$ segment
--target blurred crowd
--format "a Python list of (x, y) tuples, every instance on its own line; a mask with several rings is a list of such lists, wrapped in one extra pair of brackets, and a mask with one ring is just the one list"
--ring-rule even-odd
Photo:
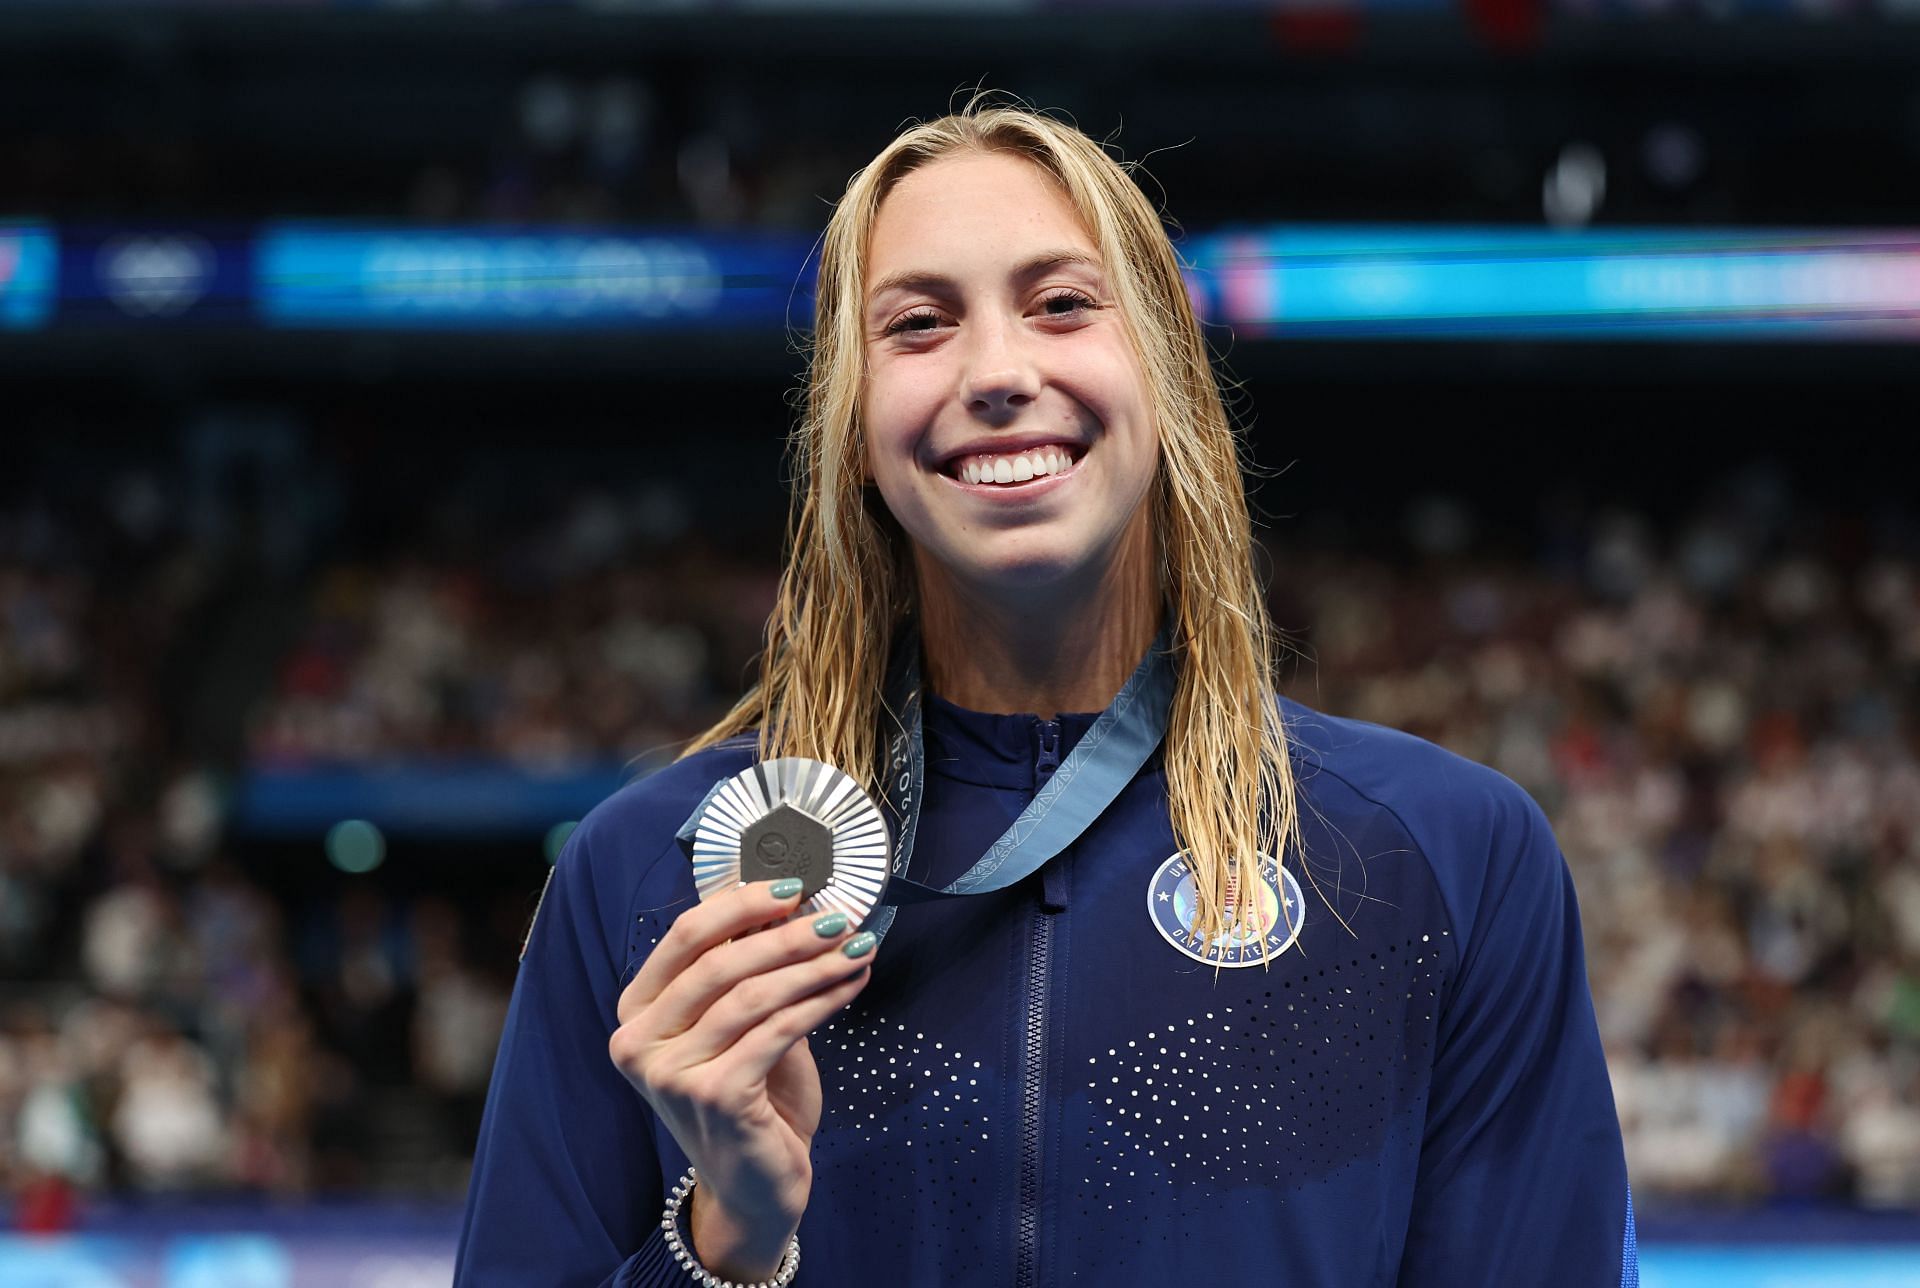
[(210, 639), (218, 639), (230, 549), (191, 533), (166, 486), (133, 472), (97, 503), (0, 497), (0, 1200), (13, 1199), (16, 1225), (58, 1230), (87, 1193), (307, 1192), (376, 1186), (395, 1175), (380, 1151), (406, 1148), (415, 1188), (458, 1191), (511, 982), (511, 954), (476, 952), (473, 945), (517, 936), (526, 912), (515, 897), (476, 912), (439, 897), (393, 898), (371, 883), (340, 882), (318, 899), (293, 901), (271, 888), (260, 862), (224, 829), (233, 769), (190, 754), (188, 733)]
[(705, 726), (741, 686), (774, 600), (777, 568), (727, 555), (703, 542), (693, 530), (689, 498), (655, 482), (623, 488), (603, 484), (536, 502), (509, 525), (488, 517), (488, 490), (474, 487), (442, 502), (424, 525), (435, 535), (325, 567), (272, 695), (253, 712), (248, 736), (254, 764), (277, 767), (426, 756), (498, 758), (535, 771), (656, 756)]
[(1313, 663), (1292, 691), (1312, 705), (1419, 733), (1509, 774), (1546, 808), (1578, 884), (1592, 985), (1638, 1195), (1854, 1200), (1873, 1205), (1920, 1205), (1920, 560), (1912, 514), (1882, 521), (1796, 511), (1779, 476), (1760, 473), (1732, 482), (1714, 502), (1663, 530), (1628, 512), (1567, 519), (1524, 561), (1494, 562), (1461, 553), (1472, 516), (1442, 502), (1414, 508), (1407, 527), (1416, 562), (1372, 562), (1338, 554), (1275, 554), (1280, 620), (1302, 625)]
[(123, 478), (99, 509), (79, 513), (45, 502), (12, 497), (0, 513), (0, 1129), (0, 1183), (31, 1197), (56, 1193), (61, 1182), (90, 1186), (116, 1181), (168, 1183), (212, 1176), (207, 1155), (219, 1146), (210, 1050), (244, 1037), (231, 1031), (234, 1009), (185, 958), (217, 946), (236, 969), (259, 950), (257, 935), (217, 945), (212, 934), (223, 891), (217, 877), (191, 897), (163, 881), (168, 866), (201, 862), (215, 824), (184, 778), (169, 785), (164, 683), (167, 657), (207, 589), (209, 569), (169, 526), (153, 488)]
[[(538, 767), (629, 761), (703, 728), (737, 694), (773, 592), (775, 568), (703, 546), (683, 500), (657, 482), (590, 489), (512, 521), (455, 505), (381, 547), (315, 565), (272, 680), (245, 719), (243, 764), (208, 767), (182, 755), (167, 731), (184, 626), (203, 619), (219, 570), (164, 524), (0, 508), (0, 1190), (240, 1188), (286, 1194), (379, 1180), (380, 1110), (435, 1119), (433, 1187), (457, 1193), (511, 979), (511, 953), (476, 953), (472, 909), (345, 879), (317, 901), (277, 896), (225, 825), (223, 776), (243, 769), (466, 755)], [(1376, 553), (1308, 526), (1278, 533), (1271, 554), (1275, 616), (1297, 646), (1285, 682), (1308, 705), (1411, 730), (1510, 774), (1547, 808), (1580, 890), (1591, 977), (1639, 1195), (1920, 1205), (1920, 531), (1795, 505), (1781, 477), (1756, 473), (1668, 520), (1567, 506), (1520, 545), (1478, 538), (1471, 509), (1442, 499), (1411, 506), (1402, 538)]]

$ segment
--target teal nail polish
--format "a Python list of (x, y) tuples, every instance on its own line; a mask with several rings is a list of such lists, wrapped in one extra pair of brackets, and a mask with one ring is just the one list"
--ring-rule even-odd
[(831, 937), (841, 933), (847, 928), (848, 920), (844, 913), (834, 912), (822, 916), (813, 921), (813, 929), (820, 937)]
[(842, 953), (849, 958), (859, 958), (871, 952), (878, 942), (876, 938), (871, 932), (862, 932), (847, 941), (841, 948)]
[(769, 894), (776, 899), (786, 899), (800, 893), (803, 888), (803, 881), (797, 878), (786, 878), (774, 882), (770, 888)]

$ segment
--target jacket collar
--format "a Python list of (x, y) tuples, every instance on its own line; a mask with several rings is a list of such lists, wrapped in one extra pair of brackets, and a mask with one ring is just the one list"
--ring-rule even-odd
[[(928, 692), (922, 709), (927, 773), (981, 786), (1030, 792), (1037, 790), (1041, 780), (1036, 768), (1042, 753), (1042, 720), (1033, 714), (1008, 715), (977, 712), (962, 708)], [(1063, 713), (1053, 724), (1059, 732), (1053, 762), (1057, 766), (1092, 725), (1100, 713)]]

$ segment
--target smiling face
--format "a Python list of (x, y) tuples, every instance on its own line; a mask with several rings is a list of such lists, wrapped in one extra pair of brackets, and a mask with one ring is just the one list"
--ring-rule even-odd
[(970, 595), (997, 596), (1044, 587), (1064, 591), (1098, 584), (1124, 552), (1146, 550), (1147, 496), (1157, 469), (1158, 441), (1143, 376), (1098, 249), (1056, 181), (1032, 163), (1004, 152), (947, 157), (911, 172), (890, 191), (879, 208), (869, 243), (863, 316), (867, 365), (864, 424), (868, 470), (892, 514), (912, 540), (923, 593), (940, 593), (943, 580)]

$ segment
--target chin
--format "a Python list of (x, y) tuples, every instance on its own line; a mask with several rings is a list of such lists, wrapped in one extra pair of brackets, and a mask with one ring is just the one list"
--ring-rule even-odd
[(1066, 547), (1056, 543), (1007, 542), (1004, 547), (977, 553), (985, 555), (953, 570), (989, 594), (1010, 590), (1041, 591), (1095, 575), (1103, 562), (1096, 552)]

